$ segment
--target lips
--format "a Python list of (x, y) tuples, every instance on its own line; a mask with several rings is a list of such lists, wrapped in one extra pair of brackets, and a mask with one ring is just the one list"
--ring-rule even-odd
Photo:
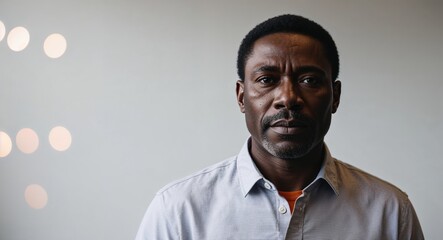
[(271, 123), (270, 128), (271, 129), (277, 133), (286, 135), (289, 134), (296, 134), (307, 129), (308, 128), (308, 124), (302, 121), (290, 119), (281, 119)]

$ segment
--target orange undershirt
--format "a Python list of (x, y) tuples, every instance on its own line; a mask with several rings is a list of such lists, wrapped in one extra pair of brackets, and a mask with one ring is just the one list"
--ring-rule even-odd
[(292, 214), (295, 204), (296, 201), (301, 194), (302, 196), (303, 191), (301, 190), (297, 190), (299, 191), (293, 191), (289, 192), (279, 191), (279, 194), (287, 200), (290, 207), (290, 210)]

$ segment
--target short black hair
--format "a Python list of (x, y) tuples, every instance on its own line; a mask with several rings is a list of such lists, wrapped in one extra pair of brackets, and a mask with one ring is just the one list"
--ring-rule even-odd
[(255, 41), (262, 37), (275, 33), (296, 33), (306, 35), (315, 39), (321, 42), (324, 48), (327, 58), (331, 65), (332, 77), (333, 81), (337, 79), (339, 71), (339, 57), (336, 45), (330, 34), (320, 25), (313, 21), (298, 15), (285, 14), (271, 18), (259, 24), (255, 27), (246, 35), (242, 41), (238, 51), (237, 62), (237, 72), (241, 81), (244, 81), (245, 77), (245, 65), (252, 52)]

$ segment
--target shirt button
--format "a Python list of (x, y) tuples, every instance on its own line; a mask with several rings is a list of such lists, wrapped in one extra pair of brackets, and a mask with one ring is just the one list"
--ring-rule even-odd
[(265, 182), (264, 185), (265, 188), (268, 189), (272, 189), (272, 186), (267, 182)]
[(281, 214), (285, 214), (287, 211), (286, 207), (282, 206), (280, 206), (279, 209), (278, 209)]

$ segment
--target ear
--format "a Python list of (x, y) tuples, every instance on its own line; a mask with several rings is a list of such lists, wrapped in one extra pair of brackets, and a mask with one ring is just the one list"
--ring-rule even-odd
[(341, 82), (338, 80), (337, 80), (333, 82), (333, 98), (332, 113), (335, 113), (337, 110), (340, 102), (341, 88)]
[(243, 114), (245, 112), (244, 103), (244, 82), (240, 80), (239, 79), (236, 83), (236, 88), (237, 102), (240, 108), (240, 110)]

